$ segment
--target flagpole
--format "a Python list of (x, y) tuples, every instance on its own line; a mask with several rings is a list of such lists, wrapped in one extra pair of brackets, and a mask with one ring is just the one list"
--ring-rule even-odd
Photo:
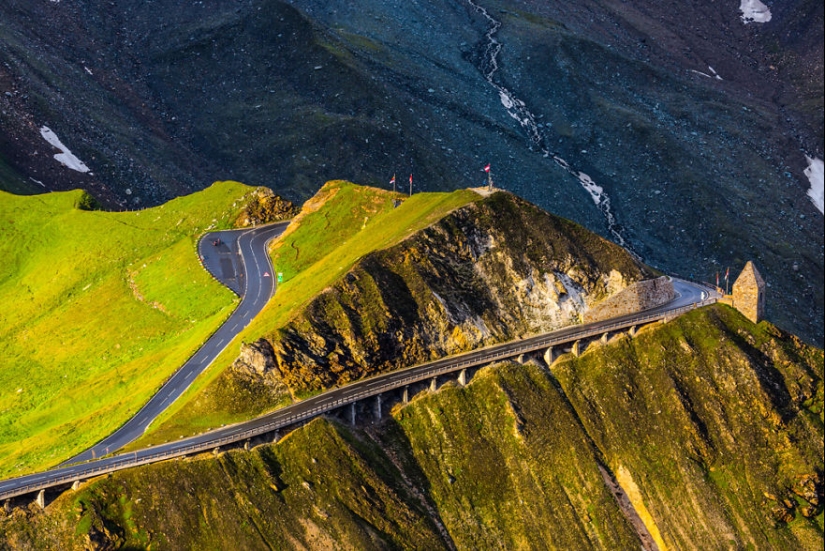
[(725, 278), (726, 284), (726, 290), (725, 294), (728, 295), (729, 293), (729, 266), (726, 270)]
[(493, 183), (491, 173), (491, 166), (489, 163), (482, 169), (486, 172), (488, 181), (488, 191), (492, 191), (493, 189)]

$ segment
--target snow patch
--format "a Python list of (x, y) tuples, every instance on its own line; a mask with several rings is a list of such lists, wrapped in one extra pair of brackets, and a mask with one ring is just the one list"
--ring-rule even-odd
[(712, 75), (702, 72), (697, 70), (691, 69), (691, 72), (703, 76), (707, 78), (714, 78), (718, 80), (723, 80), (710, 65), (708, 68), (711, 71)]
[(771, 13), (768, 7), (758, 0), (741, 0), (739, 11), (742, 12), (741, 19), (746, 25), (753, 22), (758, 23), (765, 23), (770, 21), (772, 17)]
[(811, 158), (806, 156), (809, 165), (804, 171), (805, 176), (809, 179), (811, 187), (807, 194), (813, 203), (820, 212), (824, 214), (823, 206), (825, 190), (823, 188), (823, 159)]
[(56, 160), (68, 168), (83, 173), (89, 172), (89, 168), (81, 161), (67, 148), (63, 144), (53, 131), (44, 125), (40, 130), (41, 136), (50, 144), (63, 152), (53, 156)]
[(602, 201), (603, 188), (595, 183), (590, 176), (582, 172), (578, 172), (578, 178), (585, 190), (589, 192), (596, 205), (600, 205)]
[(513, 108), (514, 104), (513, 100), (512, 100), (508, 94), (501, 90), (499, 92), (501, 102), (505, 109), (509, 110)]

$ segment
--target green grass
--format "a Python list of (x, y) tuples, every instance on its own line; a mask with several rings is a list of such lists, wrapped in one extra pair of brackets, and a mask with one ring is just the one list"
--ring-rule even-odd
[(63, 492), (42, 513), (28, 519), (25, 515), (3, 515), (0, 519), (0, 541), (17, 550), (89, 549), (89, 540), (104, 540), (113, 549), (334, 549), (446, 549), (433, 519), (379, 445), (337, 423), (318, 418), (277, 443), (260, 446), (251, 451), (237, 450), (130, 469), (88, 481), (76, 492)]
[(0, 477), (16, 476), (55, 465), (100, 440), (126, 421), (226, 318), (238, 301), (231, 292), (215, 281), (200, 267), (195, 249), (198, 235), (209, 229), (229, 227), (243, 205), (242, 197), (252, 188), (233, 182), (222, 182), (206, 190), (151, 209), (122, 213), (79, 210), (85, 195), (79, 191), (23, 197), (0, 192), (0, 258), (4, 259), (0, 279), (0, 428)]
[(423, 394), (398, 410), (394, 416), (397, 426), (382, 438), (388, 448), (406, 445), (426, 480), (425, 485), (457, 549), (528, 549), (532, 548), (573, 549), (591, 548), (616, 549), (639, 548), (634, 535), (602, 481), (594, 451), (577, 424), (572, 411), (544, 373), (536, 366), (507, 363), (485, 368), (477, 373), (466, 387), (448, 384), (434, 394)]
[(147, 436), (134, 443), (132, 447), (161, 443), (225, 424), (240, 421), (263, 412), (265, 408), (230, 408), (215, 396), (222, 396), (220, 375), (237, 357), (240, 341), (250, 342), (273, 333), (283, 326), (321, 292), (346, 273), (363, 256), (373, 251), (387, 248), (435, 222), (453, 210), (482, 198), (474, 192), (465, 189), (450, 193), (420, 193), (404, 199), (399, 207), (393, 208), (394, 195), (390, 192), (340, 181), (327, 183), (304, 207), (302, 212), (272, 248), (274, 271), (283, 273), (284, 279), (273, 298), (264, 310), (212, 365), (150, 428)]
[(577, 358), (569, 354), (551, 368), (586, 430), (615, 474), (623, 467), (637, 483), (644, 501), (669, 548), (710, 547), (703, 542), (725, 542), (734, 537), (725, 548), (821, 549), (822, 531), (816, 532), (815, 520), (803, 519), (798, 528), (778, 521), (773, 512), (777, 499), (792, 498), (802, 479), (822, 472), (822, 424), (816, 412), (810, 412), (823, 378), (823, 350), (809, 347), (764, 321), (754, 325), (731, 307), (718, 305), (686, 313), (670, 323), (653, 325), (633, 338), (623, 337), (608, 346), (589, 349)]

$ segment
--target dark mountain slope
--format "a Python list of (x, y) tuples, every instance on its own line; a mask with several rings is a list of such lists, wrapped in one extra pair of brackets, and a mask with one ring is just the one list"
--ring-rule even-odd
[[(824, 317), (822, 216), (806, 197), (805, 156), (823, 157), (823, 14), (821, 2), (797, 0), (771, 6), (771, 22), (743, 24), (736, 0), (671, 4), (646, 0), (562, 2), (363, 2), (343, 4), (318, 0), (179, 3), (171, 1), (63, 2), (8, 0), (0, 8), (0, 184), (19, 192), (85, 186), (111, 206), (154, 204), (225, 177), (268, 187), (295, 201), (309, 197), (325, 180), (336, 178), (381, 185), (394, 173), (414, 172), (417, 189), (453, 189), (481, 182), (480, 166), (491, 161), (497, 182), (527, 199), (634, 248), (648, 262), (664, 270), (709, 279), (719, 270), (755, 259), (772, 286), (770, 318), (821, 345)], [(92, 170), (88, 175), (59, 166), (38, 130), (45, 124)], [(578, 180), (579, 171), (588, 174), (601, 190), (599, 206)], [(502, 47), (493, 63), (490, 38)]]

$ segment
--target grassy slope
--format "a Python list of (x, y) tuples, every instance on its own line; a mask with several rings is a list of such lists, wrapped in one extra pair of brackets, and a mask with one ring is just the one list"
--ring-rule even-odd
[(602, 481), (591, 449), (567, 407), (544, 374), (534, 367), (506, 365), (481, 372), (467, 389), (443, 388), (439, 393), (414, 400), (374, 433), (375, 443), (362, 431), (355, 432), (322, 418), (296, 430), (276, 445), (263, 445), (249, 452), (232, 451), (214, 458), (207, 454), (185, 461), (172, 461), (128, 470), (94, 480), (76, 492), (67, 491), (48, 507), (46, 514), (27, 515), (21, 509), (0, 520), (0, 534), (15, 547), (37, 549), (83, 549), (87, 535), (93, 540), (104, 537), (127, 548), (268, 549), (446, 549), (435, 523), (441, 523), (457, 549), (635, 549), (640, 545)]
[(275, 445), (262, 446), (249, 453), (235, 450), (215, 457), (206, 454), (192, 460), (167, 462), (117, 473), (113, 477), (97, 479), (76, 493), (67, 492), (51, 505), (46, 514), (30, 518), (17, 514), (0, 521), (0, 540), (5, 540), (14, 548), (39, 549), (88, 549), (88, 540), (107, 539), (129, 549), (384, 549), (414, 548), (430, 550), (446, 548), (431, 520), (377, 445), (355, 439), (346, 429), (319, 418)]
[[(812, 510), (816, 519), (805, 519), (800, 512), (808, 506), (798, 494), (805, 476), (823, 472), (823, 353), (779, 332), (769, 323), (752, 324), (731, 308), (720, 306), (698, 310), (630, 339), (622, 337), (618, 342), (557, 363), (553, 370), (582, 421), (614, 473), (624, 474), (625, 486), (638, 486), (637, 496), (644, 502), (669, 549), (822, 549), (822, 508)], [(788, 525), (779, 519), (785, 513), (793, 520)], [(788, 512), (784, 499), (795, 506)]]
[[(646, 504), (645, 520), (656, 524), (667, 549), (822, 549), (822, 504), (817, 505), (815, 520), (802, 517), (803, 498), (789, 489), (799, 487), (799, 474), (822, 473), (823, 354), (764, 323), (754, 326), (726, 307), (704, 309), (643, 332), (633, 340), (623, 335), (609, 345), (590, 348), (580, 357), (565, 356), (553, 366), (556, 383), (543, 368), (510, 364), (481, 369), (466, 388), (449, 383), (435, 394), (423, 393), (370, 431), (353, 431), (322, 418), (295, 430), (277, 444), (136, 468), (93, 480), (76, 492), (66, 491), (42, 512), (31, 502), (7, 515), (0, 510), (0, 540), (17, 549), (84, 549), (89, 539), (114, 541), (126, 548), (311, 548), (444, 548), (439, 526), (443, 526), (456, 549), (639, 549), (639, 543), (602, 482), (597, 462), (605, 462), (632, 494), (630, 499)], [(797, 502), (790, 524), (774, 520), (771, 494)]]
[(238, 214), (241, 197), (251, 189), (241, 184), (226, 181), (198, 193), (144, 211), (119, 213), (80, 210), (75, 207), (82, 197), (82, 191), (21, 197), (0, 192), (0, 256), (4, 260), (0, 278), (0, 435), (0, 477), (12, 476), (54, 465), (99, 440), (122, 424), (230, 313), (237, 301), (232, 293), (212, 279), (199, 264), (195, 250), (197, 236), (209, 227), (228, 227)]
[(405, 442), (426, 480), (426, 485), (445, 525), (459, 549), (639, 549), (639, 541), (603, 482), (593, 450), (569, 407), (541, 370), (531, 365), (504, 364), (480, 371), (466, 388), (447, 386), (434, 395), (424, 395), (394, 415), (398, 425), (385, 439), (385, 446), (398, 446), (397, 442)]
[[(369, 252), (389, 247), (441, 218), (447, 213), (481, 197), (472, 191), (462, 190), (451, 193), (421, 193), (405, 199), (398, 208), (393, 208), (393, 196), (390, 192), (334, 180), (325, 186), (307, 204), (281, 239), (274, 244), (272, 253), (275, 270), (284, 273), (284, 281), (273, 298), (264, 310), (236, 340), (250, 342), (276, 331), (318, 294), (348, 271), (360, 258)], [(150, 429), (150, 433), (133, 446), (141, 446), (173, 439), (227, 423), (243, 420), (272, 408), (272, 404), (251, 394), (239, 397), (234, 387), (231, 392), (220, 376), (224, 369), (233, 362), (238, 353), (238, 345), (231, 345), (212, 365), (207, 373), (196, 380), (188, 392), (169, 408)]]

